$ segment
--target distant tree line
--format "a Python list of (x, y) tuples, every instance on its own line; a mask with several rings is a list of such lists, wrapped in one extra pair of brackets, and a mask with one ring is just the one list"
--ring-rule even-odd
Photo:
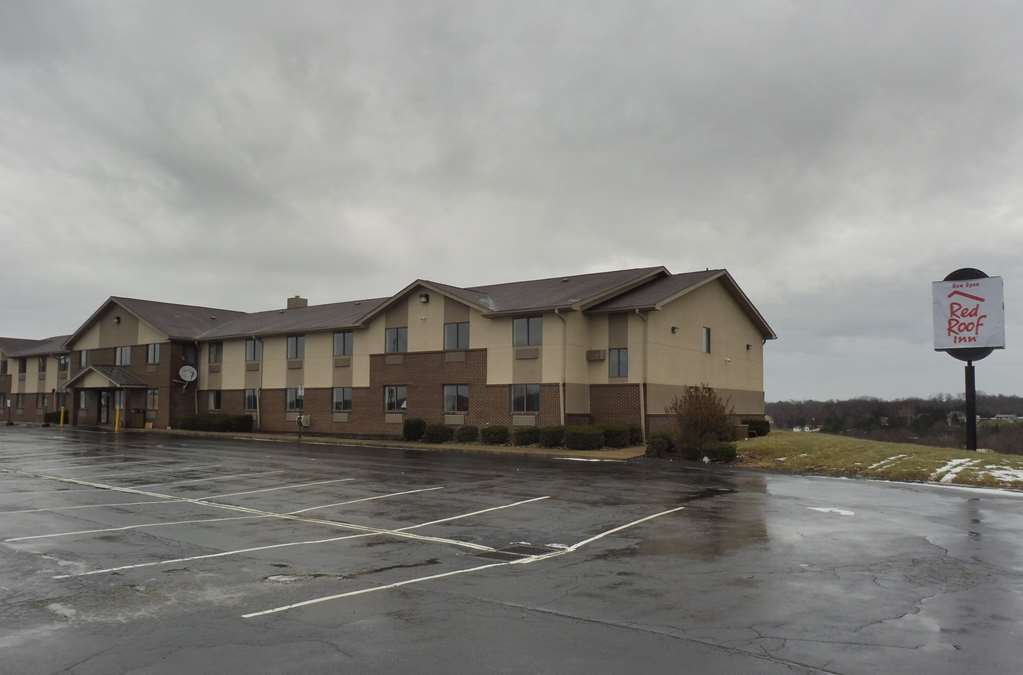
[[(965, 421), (965, 401), (961, 395), (940, 394), (927, 398), (907, 398), (890, 400), (868, 397), (840, 400), (779, 401), (766, 404), (766, 411), (778, 429), (811, 428), (827, 433), (854, 435), (882, 440), (909, 442), (958, 448), (963, 444), (963, 425)], [(979, 446), (1004, 452), (1023, 453), (1023, 421), (991, 420), (998, 415), (1009, 415), (1023, 418), (1023, 396), (978, 394), (978, 414), (982, 419), (978, 429)]]

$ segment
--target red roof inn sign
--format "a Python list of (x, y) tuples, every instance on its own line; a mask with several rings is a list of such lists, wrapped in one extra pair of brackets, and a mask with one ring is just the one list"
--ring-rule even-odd
[(934, 349), (939, 351), (963, 349), (999, 349), (1005, 347), (1005, 334), (1003, 292), (1003, 280), (999, 277), (980, 278), (932, 282), (934, 329)]

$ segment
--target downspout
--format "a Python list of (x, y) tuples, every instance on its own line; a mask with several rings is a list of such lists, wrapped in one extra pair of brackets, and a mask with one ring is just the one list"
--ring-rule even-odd
[(560, 418), (561, 426), (565, 426), (566, 414), (566, 395), (565, 384), (567, 369), (567, 322), (564, 316), (560, 312), (558, 308), (554, 308), (554, 314), (562, 321), (562, 337), (561, 344), (562, 350), (561, 373), (559, 384)]
[(199, 380), (198, 373), (200, 372), (201, 354), (200, 342), (196, 340), (193, 343), (195, 347), (196, 362), (195, 367), (197, 375), (194, 385), (193, 393), (194, 399), (194, 415), (198, 417), (199, 411), (198, 402)]
[(264, 368), (263, 357), (263, 345), (261, 337), (252, 336), (259, 348), (259, 388), (257, 389), (256, 400), (256, 430), (261, 432), (261, 400), (263, 384), (263, 372)]
[(635, 310), (635, 315), (643, 321), (643, 343), (642, 376), (639, 391), (641, 422), (642, 439), (645, 446), (647, 439), (647, 422), (645, 392), (647, 381), (647, 356), (649, 347), (648, 338), (648, 324), (646, 315), (642, 314), (637, 307)]

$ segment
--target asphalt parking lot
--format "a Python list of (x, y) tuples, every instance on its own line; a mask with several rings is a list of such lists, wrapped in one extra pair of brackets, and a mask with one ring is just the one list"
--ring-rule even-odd
[(1003, 673), (1016, 671), (1023, 652), (1023, 496), (988, 491), (781, 476), (656, 461), (586, 462), (232, 440), (14, 427), (0, 429), (0, 673), (455, 672)]

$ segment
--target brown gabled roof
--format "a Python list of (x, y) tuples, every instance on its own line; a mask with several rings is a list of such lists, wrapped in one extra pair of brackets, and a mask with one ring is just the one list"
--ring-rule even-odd
[(384, 303), (389, 298), (376, 298), (318, 305), (289, 309), (283, 309), (245, 314), (221, 325), (211, 328), (197, 338), (205, 341), (237, 337), (260, 336), (291, 333), (333, 330), (358, 326), (361, 318)]
[(588, 312), (596, 313), (617, 312), (640, 310), (659, 310), (665, 304), (710, 282), (720, 280), (728, 292), (747, 313), (766, 339), (776, 339), (777, 335), (725, 268), (669, 275), (643, 285), (590, 308)]
[(96, 372), (105, 378), (111, 383), (120, 388), (148, 388), (147, 383), (131, 372), (129, 368), (118, 366), (93, 365), (86, 368), (79, 372), (66, 383), (65, 387), (69, 386), (80, 379), (83, 379), (89, 372)]
[(11, 355), (16, 352), (22, 350), (27, 349), (44, 340), (6, 337), (0, 337), (0, 353), (7, 355)]
[(111, 296), (66, 340), (69, 344), (79, 337), (94, 321), (98, 316), (112, 304), (116, 304), (166, 335), (171, 339), (180, 340), (195, 340), (203, 332), (246, 313), (240, 311), (146, 300), (116, 296)]
[(39, 340), (31, 341), (32, 344), (11, 352), (6, 352), (9, 357), (19, 357), (40, 356), (66, 353), (65, 343), (69, 336), (67, 335), (61, 335)]

